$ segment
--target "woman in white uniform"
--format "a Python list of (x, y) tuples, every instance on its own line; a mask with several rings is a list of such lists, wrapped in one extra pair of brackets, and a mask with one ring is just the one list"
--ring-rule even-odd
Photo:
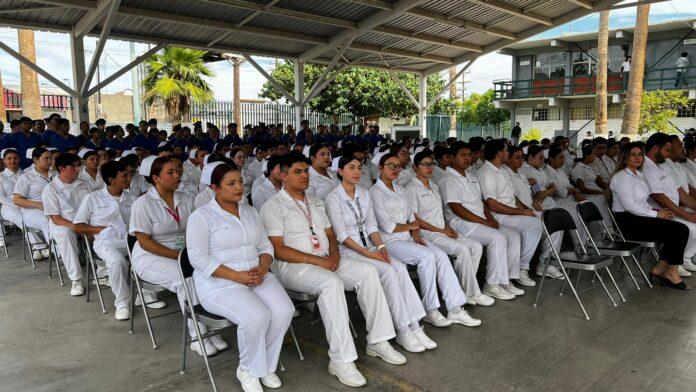
[[(188, 218), (193, 210), (193, 202), (189, 196), (177, 190), (181, 180), (181, 174), (178, 168), (178, 160), (151, 156), (143, 159), (139, 171), (152, 186), (146, 193), (132, 204), (129, 232), (138, 238), (132, 252), (131, 266), (143, 280), (160, 285), (171, 291), (176, 293), (181, 307), (184, 307), (185, 296), (179, 274), (178, 256), (185, 243), (185, 235)], [(205, 341), (205, 349), (208, 355), (214, 355), (219, 350), (224, 350), (228, 346), (218, 335)], [(190, 346), (192, 350), (202, 355), (198, 342), (193, 341)], [(189, 320), (189, 332), (192, 338), (196, 338), (192, 322)], [(201, 324), (201, 331), (205, 332), (205, 327)]]
[[(1, 151), (5, 169), (0, 174), (0, 203), (2, 206), (1, 210), (2, 218), (13, 223), (16, 227), (21, 228), (22, 220), (21, 210), (16, 206), (12, 200), (15, 185), (22, 173), (19, 167), (20, 159), (18, 152), (12, 148), (8, 148)], [(39, 237), (32, 233), (30, 236), (32, 243), (38, 243), (42, 241)], [(43, 257), (40, 251), (33, 255), (35, 259), (39, 259)]]
[(232, 160), (240, 171), (244, 185), (245, 190), (244, 201), (246, 201), (250, 194), (254, 179), (250, 174), (246, 168), (247, 156), (243, 149), (239, 147), (233, 147), (226, 155), (226, 157)]
[(29, 168), (20, 176), (15, 185), (13, 192), (13, 201), (15, 205), (21, 209), (22, 216), (25, 226), (31, 228), (43, 231), (44, 238), (35, 249), (41, 249), (40, 252), (43, 259), (49, 257), (49, 250), (46, 242), (49, 237), (49, 230), (48, 219), (43, 212), (43, 205), (41, 195), (43, 190), (50, 182), (50, 178), (49, 171), (53, 163), (51, 152), (43, 148), (27, 149), (27, 157), (33, 159), (33, 165)]
[[(424, 150), (414, 155), (413, 166), (416, 176), (406, 187), (407, 194), (414, 212), (416, 220), (419, 224), (421, 236), (434, 244), (449, 255), (456, 257), (454, 262), (456, 273), (471, 304), (477, 304), (490, 307), (494, 302), (493, 298), (481, 293), (476, 276), (483, 250), (482, 246), (479, 242), (460, 235), (445, 222), (441, 196), (438, 188), (432, 178), (435, 164), (430, 150)], [(451, 279), (451, 272), (445, 275)], [(477, 326), (481, 322), (475, 322), (473, 326)]]
[(284, 337), (292, 319), (294, 306), (281, 284), (269, 270), (273, 257), (273, 248), (254, 208), (240, 202), (244, 196), (244, 185), (240, 170), (221, 161), (207, 164), (202, 171), (201, 180), (209, 183), (215, 194), (214, 199), (195, 211), (189, 218), (186, 238), (187, 248), (191, 264), (194, 268), (193, 279), (196, 293), (202, 306), (208, 311), (226, 318), (238, 325), (237, 332), (240, 357), (237, 375), (244, 391), (260, 391), (263, 385), (270, 388), (280, 388), (281, 382), (275, 373)]
[(325, 200), (327, 195), (336, 188), (339, 182), (335, 174), (329, 170), (331, 163), (331, 155), (328, 146), (324, 144), (313, 144), (309, 150), (311, 165), (309, 171), (309, 187), (307, 191), (310, 195), (314, 195), (320, 199)]
[(389, 255), (379, 233), (368, 189), (359, 186), (362, 176), (362, 163), (352, 155), (336, 158), (338, 176), (342, 182), (326, 198), (326, 210), (340, 246), (341, 255), (373, 265), (377, 270), (388, 302), (397, 336), (396, 341), (409, 352), (421, 352), (426, 350), (424, 342), (431, 342), (418, 322), (425, 316), (425, 311), (405, 265)]
[(83, 166), (78, 178), (87, 184), (91, 192), (101, 189), (105, 186), (99, 171), (100, 161), (98, 154), (94, 151), (89, 149), (83, 149), (78, 154), (82, 160)]
[(406, 187), (411, 181), (415, 177), (415, 173), (412, 168), (410, 156), (406, 147), (402, 144), (397, 144), (390, 149), (391, 152), (395, 154), (398, 158), (402, 167), (402, 169), (399, 173), (398, 177), (395, 181), (396, 184), (402, 187)]
[[(373, 207), (380, 232), (390, 254), (405, 263), (417, 266), (423, 304), (426, 311), (424, 321), (439, 327), (449, 326), (453, 323), (465, 324), (471, 322), (472, 318), (461, 307), (468, 301), (457, 281), (456, 288), (449, 283), (448, 271), (452, 271), (448, 255), (431, 242), (422, 238), (405, 189), (395, 183), (402, 169), (402, 162), (396, 154), (390, 153), (373, 158), (380, 166), (380, 178), (370, 190)], [(439, 311), (440, 303), (437, 292), (438, 284), (449, 313), (446, 319)]]
[(597, 159), (593, 152), (593, 146), (587, 145), (582, 148), (583, 160), (577, 163), (571, 174), (577, 188), (592, 202), (597, 206), (607, 226), (611, 231), (612, 226), (612, 222), (608, 212), (608, 205), (607, 200), (611, 197), (611, 193), (610, 189), (603, 189), (598, 185), (597, 181), (601, 179), (589, 165)]

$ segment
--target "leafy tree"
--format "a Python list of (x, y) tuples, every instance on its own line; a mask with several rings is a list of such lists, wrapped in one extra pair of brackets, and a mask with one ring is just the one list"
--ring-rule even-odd
[(482, 126), (493, 125), (497, 127), (506, 121), (510, 119), (510, 114), (507, 110), (495, 108), (493, 101), (494, 95), (494, 91), (491, 89), (482, 94), (472, 93), (461, 106), (457, 115), (465, 125), (475, 125)]
[[(331, 114), (351, 113), (357, 116), (366, 116), (377, 115), (387, 117), (409, 117), (417, 114), (417, 110), (409, 98), (391, 78), (387, 72), (373, 69), (351, 67), (344, 70), (320, 93), (314, 98), (308, 102), (308, 107), (316, 111)], [(294, 91), (294, 63), (285, 61), (273, 70), (271, 76), (290, 92)], [(306, 95), (324, 70), (325, 66), (312, 64), (304, 64), (305, 93)], [(429, 77), (427, 83), (427, 96), (430, 100), (444, 87), (445, 83), (438, 73)], [(261, 90), (260, 97), (266, 98), (276, 101), (282, 99), (283, 95), (272, 85), (266, 81)], [(429, 108), (429, 113), (452, 113), (450, 99), (440, 98), (434, 105)], [(416, 98), (419, 78), (413, 74), (400, 74), (401, 79)]]
[(654, 90), (656, 91), (643, 92), (640, 110), (640, 117), (638, 127), (638, 134), (643, 134), (653, 132), (673, 133), (676, 131), (669, 121), (677, 115), (678, 108), (688, 105), (689, 99), (681, 90)]
[(206, 102), (213, 99), (213, 92), (204, 77), (213, 77), (213, 72), (208, 69), (203, 60), (204, 51), (178, 47), (166, 47), (161, 53), (157, 53), (145, 61), (146, 69), (146, 75), (143, 81), (144, 92), (143, 97), (146, 104), (150, 105), (159, 100), (164, 104), (167, 114), (172, 121), (181, 121), (185, 114), (189, 112), (191, 102)]
[(536, 128), (532, 128), (522, 134), (520, 138), (520, 141), (530, 141), (535, 140), (540, 141), (543, 137), (543, 133), (540, 129)]

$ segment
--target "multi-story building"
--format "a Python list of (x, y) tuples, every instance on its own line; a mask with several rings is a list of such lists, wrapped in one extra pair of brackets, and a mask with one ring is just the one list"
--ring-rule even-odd
[[(541, 130), (545, 138), (560, 134), (585, 137), (588, 131), (594, 134), (597, 49), (597, 32), (567, 34), (554, 38), (526, 41), (512, 45), (500, 52), (512, 56), (512, 79), (494, 82), (496, 106), (510, 110), (512, 124), (519, 122), (523, 132), (533, 128)], [(644, 89), (648, 91), (660, 89), (667, 90), (680, 90), (691, 99), (691, 105), (678, 109), (678, 116), (671, 121), (675, 127), (684, 130), (696, 126), (696, 19), (687, 19), (649, 25), (646, 55)], [(610, 30), (609, 40), (608, 111), (608, 130), (612, 136), (618, 136), (621, 129), (624, 99), (628, 83), (628, 73), (622, 71), (622, 64), (632, 51), (633, 27)], [(685, 78), (678, 80), (676, 62), (683, 52), (689, 53), (690, 66), (685, 70)]]

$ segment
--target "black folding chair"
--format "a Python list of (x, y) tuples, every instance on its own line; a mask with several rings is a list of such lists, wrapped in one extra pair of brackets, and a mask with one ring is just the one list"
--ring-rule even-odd
[[(623, 264), (638, 291), (640, 287), (627, 262), (625, 257), (631, 257), (634, 261), (636, 266), (643, 276), (649, 287), (652, 287), (650, 281), (638, 262), (635, 256), (640, 252), (641, 247), (640, 243), (621, 240), (611, 233), (604, 221), (599, 210), (595, 204), (589, 201), (584, 201), (577, 204), (576, 208), (582, 225), (592, 246), (597, 254), (611, 256), (620, 257)], [(603, 229), (603, 235), (610, 241), (598, 241), (594, 239), (588, 227), (593, 222), (600, 224)]]
[[(660, 260), (659, 254), (657, 252), (657, 248), (661, 245), (656, 242), (652, 241), (640, 241), (633, 239), (628, 239), (625, 237), (620, 229), (610, 205), (609, 210), (609, 214), (613, 224), (615, 231), (615, 235), (619, 238), (624, 241), (628, 241), (640, 244), (641, 247), (649, 252), (658, 263)], [(633, 256), (634, 262), (639, 263), (638, 257)], [(649, 287), (653, 287), (649, 279), (647, 280)], [(643, 270), (641, 267), (640, 269), (642, 272)]]
[(93, 243), (87, 235), (83, 233), (84, 247), (84, 252), (86, 256), (86, 278), (85, 282), (86, 298), (86, 302), (89, 302), (90, 296), (90, 274), (94, 275), (96, 289), (102, 310), (102, 314), (107, 313), (103, 299), (100, 282), (97, 273), (97, 269), (98, 263), (105, 265), (104, 261), (95, 257), (95, 254), (93, 248)]
[[(579, 242), (582, 253), (577, 253), (573, 251), (565, 252), (560, 252), (551, 242), (552, 258), (544, 267), (544, 271), (533, 306), (537, 307), (540, 296), (546, 277), (546, 273), (551, 261), (555, 261), (558, 265), (565, 278), (562, 282), (561, 290), (558, 295), (562, 295), (566, 283), (568, 284), (576, 299), (587, 321), (590, 318), (579, 296), (576, 287), (579, 282), (579, 276), (575, 286), (571, 281), (567, 270), (578, 269), (578, 275), (582, 271), (592, 271), (599, 281), (614, 307), (618, 306), (611, 295), (601, 276), (598, 271), (605, 269), (611, 280), (616, 290), (620, 293), (612, 274), (608, 267), (613, 264), (613, 260), (611, 256), (593, 255), (588, 254), (584, 245), (580, 240)], [(562, 231), (573, 233), (579, 240), (579, 233), (572, 217), (565, 209), (559, 208), (554, 208), (543, 211), (542, 216), (542, 224), (544, 232), (547, 237), (556, 232)], [(587, 290), (595, 286), (591, 286), (581, 291)]]

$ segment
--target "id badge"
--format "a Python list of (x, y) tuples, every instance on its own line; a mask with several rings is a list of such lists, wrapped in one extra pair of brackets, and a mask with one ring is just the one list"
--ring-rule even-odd
[(184, 249), (185, 245), (185, 236), (183, 235), (177, 235), (175, 245), (175, 250), (180, 251)]
[(312, 245), (312, 249), (313, 253), (320, 253), (321, 251), (321, 245), (317, 236), (315, 235), (313, 235), (309, 237)]

